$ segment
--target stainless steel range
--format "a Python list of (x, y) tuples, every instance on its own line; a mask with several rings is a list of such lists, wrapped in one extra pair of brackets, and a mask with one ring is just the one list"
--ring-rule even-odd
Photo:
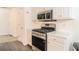
[(55, 31), (56, 27), (56, 25), (54, 24), (42, 24), (42, 27), (38, 29), (33, 29), (32, 32), (32, 46), (33, 44), (32, 49), (36, 51), (36, 50), (47, 51), (47, 33), (51, 33), (49, 32)]

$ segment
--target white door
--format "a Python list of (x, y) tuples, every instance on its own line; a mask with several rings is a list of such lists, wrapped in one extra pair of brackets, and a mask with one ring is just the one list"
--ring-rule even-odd
[(25, 24), (25, 28), (26, 40), (27, 38), (26, 42), (29, 44), (31, 44), (32, 40), (31, 42), (32, 38), (32, 33), (31, 35), (32, 31), (32, 19), (31, 8), (24, 8), (24, 16)]
[(9, 34), (9, 9), (7, 8), (0, 8), (0, 35), (5, 35)]
[(24, 16), (24, 9), (23, 8), (19, 8), (18, 11), (18, 17), (17, 24), (17, 28), (16, 33), (17, 31), (18, 40), (21, 41), (25, 46), (25, 40), (26, 42), (25, 35), (25, 29)]

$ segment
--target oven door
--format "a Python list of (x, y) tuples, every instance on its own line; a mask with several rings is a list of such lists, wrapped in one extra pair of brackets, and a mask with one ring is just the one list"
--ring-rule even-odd
[(43, 51), (47, 50), (46, 49), (46, 40), (43, 39), (32, 35), (32, 45), (33, 45), (39, 49)]

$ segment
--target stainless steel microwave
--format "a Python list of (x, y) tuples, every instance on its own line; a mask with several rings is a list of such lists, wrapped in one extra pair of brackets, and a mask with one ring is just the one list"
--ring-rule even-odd
[(53, 10), (48, 10), (37, 14), (37, 19), (40, 21), (53, 21)]

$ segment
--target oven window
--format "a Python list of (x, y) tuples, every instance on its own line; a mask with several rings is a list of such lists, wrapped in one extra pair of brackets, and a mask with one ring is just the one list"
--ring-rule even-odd
[(45, 40), (42, 39), (34, 36), (32, 36), (32, 45), (33, 45), (43, 51), (45, 51)]

